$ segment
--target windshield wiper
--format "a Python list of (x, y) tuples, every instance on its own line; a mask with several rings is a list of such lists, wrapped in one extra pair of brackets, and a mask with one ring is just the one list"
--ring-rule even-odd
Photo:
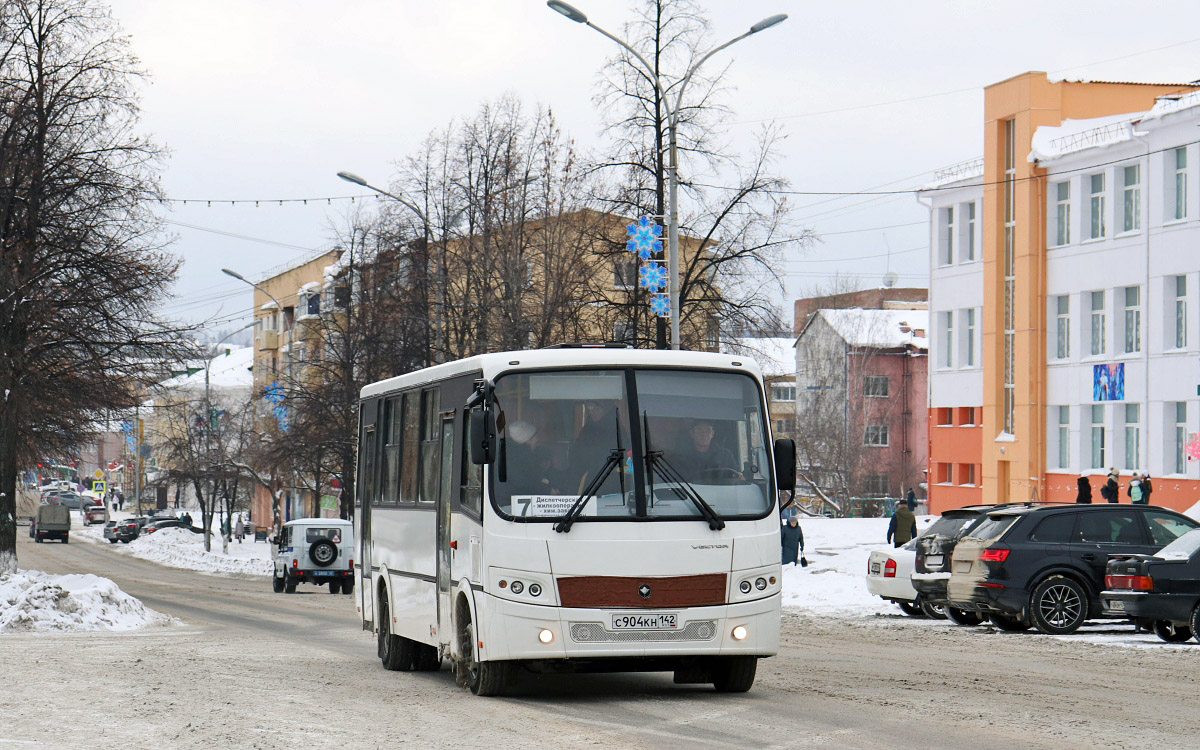
[[(625, 452), (621, 442), (619, 416), (614, 409), (614, 416), (616, 427), (616, 447), (610, 450), (609, 454), (600, 470), (592, 480), (584, 489), (567, 512), (554, 527), (555, 532), (567, 533), (581, 513), (588, 500), (595, 494), (615, 468), (619, 467), (624, 457)], [(619, 471), (619, 478), (622, 497), (625, 493), (624, 471)]]
[(655, 451), (650, 449), (650, 437), (647, 418), (644, 412), (643, 417), (643, 429), (646, 439), (647, 448), (645, 458), (649, 471), (649, 479), (651, 498), (654, 492), (653, 475), (656, 467), (664, 478), (678, 486), (670, 488), (677, 494), (687, 499), (693, 503), (709, 525), (710, 529), (715, 531), (725, 528), (725, 522), (720, 516), (703, 498), (691, 483), (684, 479), (678, 470), (667, 461), (663, 451)]

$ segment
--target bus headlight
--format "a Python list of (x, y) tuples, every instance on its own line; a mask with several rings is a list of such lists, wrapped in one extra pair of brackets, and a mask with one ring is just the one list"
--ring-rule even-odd
[(539, 641), (543, 644), (549, 644), (554, 640), (554, 635), (551, 630), (542, 628), (539, 633), (538, 636)]
[(752, 587), (752, 585), (749, 580), (745, 580), (740, 583), (739, 588), (742, 594), (750, 594)]
[(743, 625), (739, 625), (734, 627), (731, 633), (734, 640), (741, 641), (745, 640), (747, 638), (748, 634), (747, 628)]
[(755, 587), (760, 591), (764, 590), (767, 586), (767, 581), (762, 577), (758, 577), (755, 582)]
[(524, 589), (524, 584), (518, 580), (514, 580), (510, 585), (510, 591), (514, 594), (520, 594)]
[(542, 587), (536, 583), (532, 583), (528, 588), (528, 592), (531, 596), (536, 597), (540, 596), (542, 592)]

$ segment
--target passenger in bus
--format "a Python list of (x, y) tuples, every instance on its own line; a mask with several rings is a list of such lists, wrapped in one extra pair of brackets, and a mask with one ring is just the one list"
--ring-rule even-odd
[(737, 462), (732, 453), (715, 442), (715, 427), (711, 421), (700, 419), (693, 422), (688, 432), (688, 439), (680, 450), (676, 452), (673, 462), (687, 480), (741, 477), (741, 473), (737, 466)]
[[(572, 478), (563, 489), (568, 494), (576, 494), (582, 491), (595, 475), (601, 471), (610, 451), (617, 447), (617, 409), (615, 401), (589, 400), (584, 402), (585, 423), (574, 439), (570, 452), (569, 469), (566, 475)], [(629, 449), (628, 438), (622, 430), (623, 447)]]

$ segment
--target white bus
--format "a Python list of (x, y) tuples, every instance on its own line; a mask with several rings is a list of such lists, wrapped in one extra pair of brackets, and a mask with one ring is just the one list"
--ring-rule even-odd
[(676, 683), (713, 683), (718, 691), (741, 692), (752, 687), (758, 659), (777, 653), (781, 603), (780, 526), (776, 491), (794, 488), (795, 446), (789, 439), (771, 445), (761, 374), (753, 360), (732, 355), (577, 346), (485, 354), (367, 385), (360, 394), (359, 480), (354, 518), (359, 533), (357, 603), (364, 629), (376, 633), (380, 660), (390, 670), (435, 670), (448, 657), (474, 694), (499, 695), (521, 669), (537, 672), (673, 671)]

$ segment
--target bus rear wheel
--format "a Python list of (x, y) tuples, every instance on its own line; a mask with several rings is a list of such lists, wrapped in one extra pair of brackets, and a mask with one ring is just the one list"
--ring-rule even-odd
[(733, 657), (723, 657), (719, 659), (713, 670), (713, 685), (718, 692), (733, 693), (745, 692), (749, 691), (755, 680), (758, 658), (751, 656), (737, 656)]
[(395, 635), (390, 632), (390, 611), (386, 592), (381, 592), (379, 607), (378, 646), (378, 654), (385, 669), (392, 671), (411, 671), (414, 657), (412, 641), (401, 636)]

